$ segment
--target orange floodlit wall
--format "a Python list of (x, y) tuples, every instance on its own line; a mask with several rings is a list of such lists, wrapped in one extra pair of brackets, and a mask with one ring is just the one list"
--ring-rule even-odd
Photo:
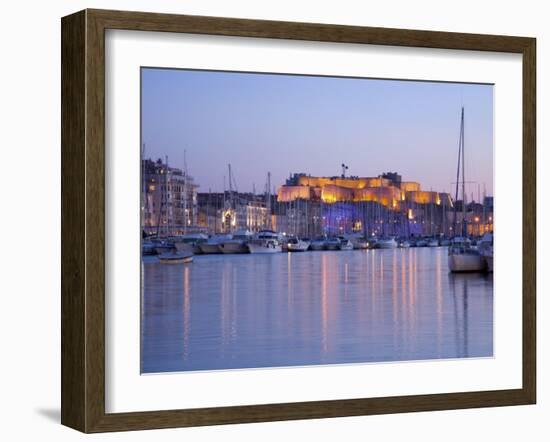
[(332, 203), (340, 201), (353, 201), (354, 193), (353, 189), (346, 188), (330, 184), (322, 187), (321, 193), (321, 197), (322, 201), (328, 203)]
[(378, 202), (383, 205), (388, 207), (397, 208), (399, 207), (399, 202), (401, 199), (401, 190), (395, 187), (391, 186), (389, 187), (367, 188), (354, 191), (354, 201), (358, 202), (365, 201), (371, 201)]
[(439, 205), (444, 204), (448, 207), (452, 205), (449, 195), (445, 193), (441, 193), (429, 191), (414, 191), (406, 193), (406, 199), (411, 202), (421, 204), (434, 204)]
[(297, 199), (310, 199), (311, 192), (310, 187), (304, 186), (281, 186), (278, 191), (277, 198), (278, 202), (289, 202), (293, 201)]
[(384, 178), (374, 177), (376, 178), (364, 177), (345, 178), (337, 177), (323, 177), (301, 176), (297, 179), (300, 186), (323, 187), (331, 185), (352, 189), (362, 189), (368, 187), (372, 187), (391, 186), (391, 181)]
[(420, 191), (420, 183), (411, 181), (409, 182), (401, 181), (400, 186), (401, 190), (405, 192), (413, 192)]

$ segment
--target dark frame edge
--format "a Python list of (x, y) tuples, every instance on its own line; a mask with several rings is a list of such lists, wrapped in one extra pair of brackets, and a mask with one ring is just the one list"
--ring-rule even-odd
[[(532, 404), (536, 402), (536, 254), (536, 139), (535, 64), (536, 42), (533, 38), (329, 25), (101, 10), (85, 10), (62, 18), (62, 319), (62, 424), (87, 433), (321, 418)], [(105, 133), (104, 34), (106, 29), (127, 29), (326, 41), (510, 52), (523, 54), (523, 178), (524, 254), (523, 273), (523, 385), (520, 389), (293, 403), (105, 414), (105, 355), (104, 206), (105, 188), (104, 147)]]
[(61, 423), (84, 432), (86, 425), (85, 403), (86, 405), (85, 368), (86, 349), (85, 344), (85, 264), (84, 223), (85, 209), (84, 186), (85, 163), (84, 159), (86, 123), (85, 78), (86, 73), (85, 54), (85, 33), (86, 11), (81, 11), (61, 19), (61, 101), (62, 105), (61, 132), (61, 233), (62, 237), (61, 258), (61, 352)]
[(536, 249), (536, 156), (536, 38), (528, 38), (522, 51), (523, 87), (523, 149), (522, 154), (523, 196), (523, 267), (522, 271), (523, 283), (523, 388), (531, 404), (536, 404), (536, 386), (537, 361), (536, 354), (536, 268), (537, 264)]
[(105, 414), (89, 432), (110, 432), (220, 425), (269, 422), (308, 419), (318, 419), (388, 414), (451, 410), (533, 404), (525, 389), (485, 391), (390, 397), (272, 404), (193, 409), (153, 411)]

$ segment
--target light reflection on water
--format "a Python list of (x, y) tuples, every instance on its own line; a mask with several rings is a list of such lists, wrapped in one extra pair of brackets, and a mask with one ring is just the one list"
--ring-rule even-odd
[(473, 274), (452, 274), (448, 273), (446, 248), (412, 248), (407, 249), (336, 252), (314, 252), (266, 255), (197, 255), (193, 264), (164, 265), (149, 257), (143, 258), (142, 341), (142, 373), (243, 368), (493, 356), (493, 281), (491, 275)]

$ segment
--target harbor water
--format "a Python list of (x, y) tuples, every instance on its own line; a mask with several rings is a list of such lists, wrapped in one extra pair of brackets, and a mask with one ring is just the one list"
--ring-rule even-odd
[(452, 274), (448, 272), (446, 247), (376, 250), (329, 251), (256, 255), (197, 255), (191, 264), (160, 264), (155, 256), (142, 259), (142, 296), (141, 373), (338, 364), (493, 356), (493, 274)]

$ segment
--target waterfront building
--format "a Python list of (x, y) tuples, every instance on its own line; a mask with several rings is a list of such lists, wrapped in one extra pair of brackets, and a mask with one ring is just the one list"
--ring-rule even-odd
[(149, 234), (158, 234), (162, 236), (175, 235), (186, 233), (195, 229), (197, 221), (197, 190), (198, 186), (194, 181), (192, 176), (177, 168), (170, 167), (160, 159), (156, 161), (148, 159), (142, 161), (142, 226), (144, 231)]
[(198, 221), (197, 225), (201, 228), (206, 229), (210, 234), (225, 233), (230, 233), (239, 230), (247, 230), (255, 232), (272, 227), (271, 212), (268, 207), (265, 196), (249, 193), (227, 192), (218, 193), (198, 193), (197, 197), (198, 207)]

